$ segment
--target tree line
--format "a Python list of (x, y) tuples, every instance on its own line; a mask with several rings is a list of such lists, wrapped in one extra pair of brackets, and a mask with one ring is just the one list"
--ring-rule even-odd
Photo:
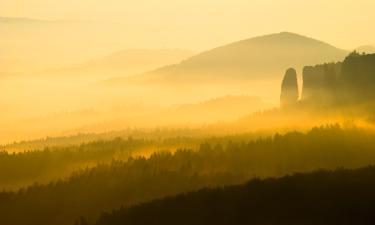
[[(198, 149), (180, 148), (175, 152), (157, 152), (148, 157), (130, 157), (126, 160), (113, 160), (109, 163), (101, 163), (91, 168), (78, 170), (68, 178), (45, 184), (37, 184), (23, 188), (18, 191), (6, 191), (0, 192), (0, 217), (3, 223), (9, 225), (54, 224), (58, 225), (73, 224), (76, 219), (82, 216), (90, 222), (97, 220), (101, 212), (122, 207), (127, 208), (133, 205), (163, 197), (196, 190), (207, 187), (225, 186), (243, 183), (253, 178), (279, 177), (296, 172), (308, 172), (319, 168), (332, 169), (339, 167), (355, 168), (375, 163), (375, 133), (357, 129), (343, 129), (338, 126), (327, 126), (313, 129), (306, 133), (294, 132), (254, 140), (232, 137), (208, 139), (201, 144)], [(102, 143), (92, 143), (93, 145), (106, 146)], [(109, 149), (114, 148), (116, 141), (114, 141)]]

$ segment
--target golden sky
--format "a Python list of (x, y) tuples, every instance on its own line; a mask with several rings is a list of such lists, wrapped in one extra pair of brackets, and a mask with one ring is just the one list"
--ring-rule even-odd
[[(234, 41), (258, 35), (283, 31), (290, 31), (313, 37), (333, 44), (342, 48), (351, 49), (364, 44), (375, 44), (375, 29), (371, 29), (375, 21), (375, 0), (369, 0), (236, 0), (78, 0), (0, 0), (0, 16), (7, 17), (26, 17), (50, 20), (78, 20), (104, 22), (116, 22), (124, 24), (124, 29), (142, 35), (152, 35), (157, 32), (160, 39), (169, 35), (171, 40), (155, 40), (156, 47), (160, 47), (161, 43), (167, 47), (173, 47), (177, 45), (195, 50), (201, 50)], [(153, 42), (148, 44), (153, 48)]]

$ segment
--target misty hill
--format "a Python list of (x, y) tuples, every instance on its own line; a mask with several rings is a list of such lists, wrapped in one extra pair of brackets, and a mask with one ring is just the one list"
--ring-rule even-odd
[[(134, 77), (133, 81), (141, 82), (178, 81), (183, 82), (190, 81), (192, 82), (197, 81), (217, 79), (254, 79), (275, 78), (280, 79), (280, 71), (284, 71), (284, 68), (292, 66), (301, 67), (307, 64), (314, 64), (341, 60), (346, 56), (347, 52), (326, 43), (293, 33), (283, 32), (279, 33), (257, 37), (237, 42), (210, 50), (202, 53), (180, 63), (180, 64), (164, 67), (139, 76)], [(130, 80), (118, 78), (110, 81), (113, 83)]]
[(113, 54), (86, 62), (69, 68), (50, 70), (46, 72), (49, 74), (54, 74), (87, 75), (104, 75), (109, 76), (128, 75), (132, 75), (145, 72), (166, 65), (178, 63), (194, 54), (191, 51), (175, 49), (130, 49), (113, 53)]
[(215, 98), (197, 103), (174, 105), (170, 107), (144, 107), (140, 106), (136, 107), (123, 106), (116, 109), (115, 115), (118, 115), (116, 119), (113, 119), (113, 113), (105, 120), (94, 123), (90, 123), (75, 129), (73, 133), (84, 133), (92, 131), (99, 132), (110, 130), (121, 130), (126, 129), (129, 127), (141, 127), (145, 128), (162, 127), (183, 127), (196, 128), (205, 125), (221, 123), (236, 120), (252, 113), (258, 112), (269, 107), (269, 104), (257, 97), (242, 95), (244, 96), (227, 96)]
[(375, 166), (354, 170), (319, 171), (307, 174), (297, 174), (279, 179), (253, 180), (244, 185), (213, 189), (207, 189), (154, 201), (129, 208), (125, 208), (109, 213), (103, 214), (97, 225), (118, 225), (122, 224), (133, 225), (147, 224), (152, 225), (160, 224), (167, 225), (205, 225), (209, 224), (224, 225), (242, 224), (255, 225), (273, 224), (284, 225), (308, 225), (312, 224), (349, 225), (357, 224), (366, 225), (374, 224), (375, 220), (374, 216), (375, 208), (374, 204), (375, 198), (374, 190), (375, 186)]
[(22, 23), (44, 23), (49, 21), (47, 21), (41, 20), (29, 18), (23, 17), (0, 17), (0, 23), (6, 24)]
[(241, 96), (233, 96), (229, 95), (224, 97), (216, 98), (196, 104), (188, 104), (176, 106), (170, 111), (171, 116), (168, 118), (172, 118), (172, 114), (176, 116), (174, 123), (178, 124), (181, 119), (184, 118), (193, 123), (214, 123), (220, 121), (228, 121), (232, 120), (237, 119), (246, 115), (265, 109), (268, 105), (259, 98), (245, 95)]
[[(94, 132), (99, 133), (116, 130), (126, 130), (132, 127), (142, 128), (169, 127), (178, 128), (185, 127), (195, 128), (219, 122), (227, 122), (235, 120), (249, 114), (269, 108), (272, 104), (257, 97), (248, 95), (226, 95), (219, 97), (205, 98), (198, 100), (188, 100), (166, 105), (159, 106), (135, 101), (124, 101), (110, 107), (94, 108), (90, 107), (67, 111), (59, 111), (48, 113), (42, 116), (34, 115), (24, 119), (13, 118), (1, 120), (0, 133), (4, 132), (0, 137), (0, 144), (10, 143), (9, 142), (42, 138), (48, 136), (59, 136), (74, 135), (80, 133), (90, 133)], [(6, 77), (12, 75), (2, 74)]]

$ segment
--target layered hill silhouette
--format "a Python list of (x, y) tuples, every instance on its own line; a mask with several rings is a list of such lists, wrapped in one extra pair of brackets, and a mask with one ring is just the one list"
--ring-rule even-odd
[(52, 70), (46, 71), (47, 74), (76, 75), (106, 75), (108, 79), (109, 74), (115, 75), (132, 75), (145, 72), (165, 65), (178, 63), (183, 60), (193, 55), (192, 51), (175, 49), (128, 49), (126, 50), (119, 51), (105, 57), (99, 58), (71, 67)]
[(48, 22), (46, 21), (35, 19), (24, 17), (0, 17), (0, 23), (39, 23)]
[(166, 126), (177, 127), (182, 125), (188, 127), (195, 127), (204, 124), (206, 125), (211, 124), (224, 123), (241, 118), (251, 113), (254, 113), (267, 108), (269, 104), (254, 96), (233, 96), (229, 95), (202, 101), (198, 103), (174, 105), (167, 108), (140, 107), (131, 114), (130, 113), (131, 109), (128, 106), (120, 107), (117, 113), (124, 116), (120, 116), (115, 119), (110, 118), (107, 120), (96, 123), (90, 123), (76, 129), (71, 133), (84, 133), (92, 131), (99, 132), (110, 129), (117, 130), (122, 130), (128, 127), (137, 126), (145, 127), (149, 128), (153, 127)]
[(298, 67), (308, 64), (315, 64), (342, 60), (348, 53), (347, 51), (337, 48), (324, 42), (296, 34), (287, 32), (280, 33), (262, 36), (236, 42), (207, 51), (192, 57), (178, 64), (164, 67), (158, 69), (141, 75), (136, 76), (131, 79), (117, 78), (110, 80), (109, 83), (136, 82), (184, 82), (188, 81), (195, 82), (217, 79), (251, 79), (280, 78), (279, 73), (287, 67), (293, 66)]

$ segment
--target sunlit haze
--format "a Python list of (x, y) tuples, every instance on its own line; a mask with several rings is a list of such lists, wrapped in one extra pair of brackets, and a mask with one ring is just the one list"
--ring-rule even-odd
[(266, 225), (375, 225), (375, 0), (85, 0), (0, 0), (0, 225)]
[(375, 16), (374, 12), (375, 2), (371, 0), (334, 0), (330, 1), (320, 0), (309, 0), (305, 1), (291, 0), (191, 0), (145, 0), (133, 1), (109, 0), (105, 1), (99, 0), (67, 1), (53, 0), (1, 0), (0, 5), (0, 17), (22, 17), (54, 21), (89, 21), (97, 23), (120, 23), (124, 33), (123, 47), (151, 47), (156, 48), (167, 47), (187, 48), (193, 50), (204, 50), (221, 44), (262, 34), (284, 31), (290, 31), (299, 33), (332, 43), (341, 48), (352, 49), (364, 44), (371, 44), (375, 42), (375, 31), (367, 26), (375, 21)]
[[(3, 110), (0, 142), (37, 138), (51, 135), (74, 134), (83, 130), (100, 132), (115, 129), (134, 127), (181, 126), (193, 126), (233, 120), (254, 112), (265, 110), (279, 105), (279, 94), (282, 75), (289, 66), (297, 69), (300, 84), (302, 68), (307, 65), (340, 61), (351, 51), (357, 47), (372, 44), (375, 39), (375, 30), (367, 28), (375, 19), (375, 2), (365, 0), (355, 1), (263, 1), (224, 0), (220, 1), (205, 0), (157, 1), (153, 0), (127, 1), (110, 0), (106, 1), (93, 0), (76, 1), (38, 0), (1, 0), (0, 5), (0, 87), (3, 93), (0, 99)], [(243, 108), (240, 102), (229, 112), (210, 116), (212, 112), (232, 101), (231, 98), (252, 101), (256, 99), (257, 104)], [(190, 105), (195, 105), (195, 113), (182, 114), (172, 111)], [(153, 119), (156, 113), (161, 114), (158, 120)], [(214, 104), (216, 108), (210, 108), (205, 104)], [(92, 129), (97, 126), (106, 128)]]

